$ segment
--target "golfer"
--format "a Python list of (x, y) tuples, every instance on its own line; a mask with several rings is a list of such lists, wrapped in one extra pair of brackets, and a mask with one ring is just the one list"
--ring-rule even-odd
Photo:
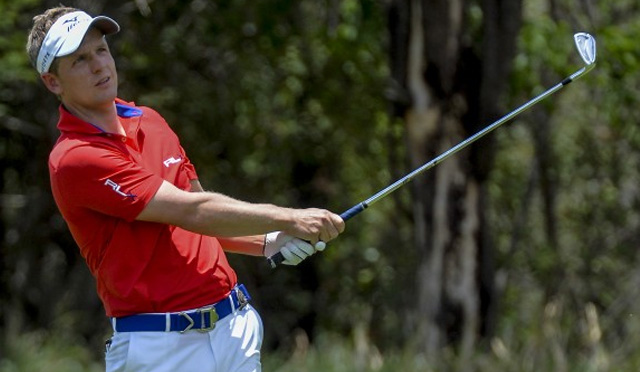
[(260, 352), (263, 330), (259, 315), (251, 305), (249, 292), (238, 280), (225, 255), (225, 251), (257, 256), (270, 256), (280, 251), (286, 259), (285, 264), (296, 265), (322, 247), (344, 230), (344, 221), (337, 215), (323, 209), (290, 209), (268, 204), (251, 204), (217, 193), (203, 191), (195, 169), (173, 131), (156, 111), (117, 98), (118, 74), (104, 35), (117, 33), (120, 27), (113, 19), (103, 16), (93, 17), (78, 9), (56, 6), (37, 16), (28, 37), (27, 52), (43, 83), (60, 100), (58, 128), (61, 134), (49, 156), (50, 181), (55, 201), (96, 281), (98, 292), (115, 333), (106, 344), (106, 371), (261, 371)]

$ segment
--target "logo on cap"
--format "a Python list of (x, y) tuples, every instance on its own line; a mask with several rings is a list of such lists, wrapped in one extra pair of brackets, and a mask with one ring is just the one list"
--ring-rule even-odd
[(72, 18), (64, 21), (62, 25), (66, 25), (68, 23), (73, 23), (67, 27), (67, 32), (70, 32), (80, 21), (78, 20), (78, 16), (76, 16)]

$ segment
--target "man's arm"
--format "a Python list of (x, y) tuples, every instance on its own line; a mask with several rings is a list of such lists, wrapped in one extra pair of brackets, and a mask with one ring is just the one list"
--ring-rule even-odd
[(260, 235), (256, 235), (239, 237), (230, 237), (218, 238), (223, 250), (227, 252), (236, 253), (254, 256), (264, 256), (265, 240), (265, 234)]
[[(265, 242), (265, 234), (257, 235), (242, 237), (219, 237), (218, 239), (225, 251), (230, 252), (256, 256), (261, 256), (264, 254)], [(198, 179), (190, 180), (191, 184), (191, 192), (205, 192)]]
[(200, 183), (198, 179), (193, 179), (195, 180), (190, 180), (191, 188), (191, 192), (204, 192), (204, 190)]
[[(344, 229), (344, 222), (338, 215), (322, 209), (293, 209), (280, 207), (270, 204), (257, 204), (244, 202), (218, 193), (210, 192), (186, 192), (165, 181), (160, 187), (152, 199), (138, 216), (137, 220), (163, 223), (178, 226), (184, 229), (207, 235), (219, 237), (244, 237), (263, 234), (274, 231), (282, 231), (289, 235), (308, 241), (314, 244), (319, 241), (327, 242), (338, 236)], [(197, 182), (196, 187), (201, 188)]]

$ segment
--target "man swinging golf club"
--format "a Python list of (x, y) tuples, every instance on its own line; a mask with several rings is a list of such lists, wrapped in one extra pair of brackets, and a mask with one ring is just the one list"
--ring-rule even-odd
[(118, 75), (105, 36), (119, 31), (119, 24), (105, 16), (93, 17), (75, 8), (55, 7), (36, 17), (28, 38), (27, 51), (46, 88), (61, 99), (58, 127), (61, 134), (50, 155), (49, 164), (52, 191), (56, 202), (97, 283), (97, 290), (114, 330), (112, 338), (107, 342), (106, 371), (260, 371), (260, 353), (263, 331), (258, 313), (248, 304), (250, 297), (245, 287), (238, 284), (235, 272), (228, 264), (224, 251), (269, 257), (278, 252), (285, 257), (284, 263), (295, 265), (316, 252), (315, 244), (335, 239), (344, 229), (344, 221), (337, 215), (323, 209), (290, 209), (267, 204), (250, 204), (216, 193), (203, 191), (194, 168), (175, 134), (156, 111), (117, 98)]

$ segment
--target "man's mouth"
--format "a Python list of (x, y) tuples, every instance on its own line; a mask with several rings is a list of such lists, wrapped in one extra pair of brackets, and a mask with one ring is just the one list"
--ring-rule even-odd
[(110, 77), (107, 77), (103, 79), (98, 82), (95, 86), (101, 86), (105, 84), (110, 81)]

